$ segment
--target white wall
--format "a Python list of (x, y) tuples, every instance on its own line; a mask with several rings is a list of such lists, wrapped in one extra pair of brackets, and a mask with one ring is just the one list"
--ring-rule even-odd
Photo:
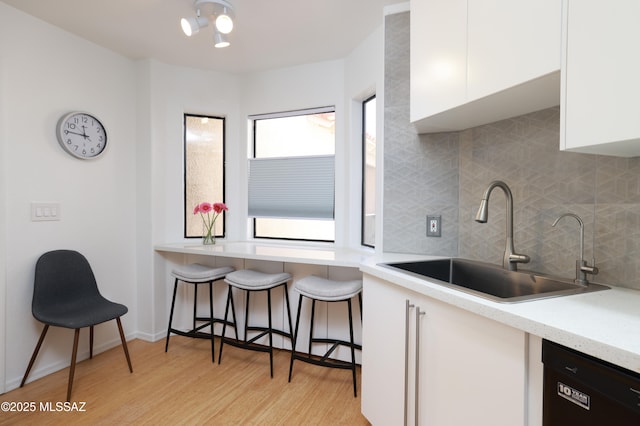
[[(382, 34), (379, 29), (346, 59), (245, 75), (233, 75), (173, 66), (151, 60), (131, 61), (0, 3), (0, 197), (0, 318), (4, 318), (0, 333), (0, 393), (18, 386), (43, 325), (32, 319), (30, 310), (35, 260), (45, 251), (60, 248), (78, 249), (88, 257), (104, 295), (130, 307), (122, 322), (128, 336), (154, 340), (164, 337), (171, 286), (166, 258), (153, 251), (154, 244), (183, 241), (183, 174), (182, 119), (184, 112), (220, 115), (227, 117), (227, 163), (226, 200), (229, 206), (227, 238), (237, 240), (248, 238), (246, 213), (247, 115), (335, 104), (337, 115), (337, 226), (336, 245), (359, 243), (359, 186), (353, 192), (348, 188), (359, 180), (360, 157), (359, 110), (356, 103), (377, 90), (382, 60)], [(55, 138), (55, 126), (59, 117), (70, 110), (91, 111), (105, 122), (110, 140), (107, 154), (95, 161), (80, 161), (64, 153)], [(31, 380), (69, 365), (72, 332), (52, 328), (32, 373)], [(30, 202), (61, 202), (60, 222), (30, 222)], [(115, 323), (96, 328), (96, 352), (119, 343)], [(79, 357), (88, 355), (87, 340), (83, 332)]]
[[(6, 279), (1, 280), (7, 301), (4, 311), (6, 372), (6, 388), (15, 387), (19, 383), (43, 326), (34, 319), (30, 312), (35, 260), (45, 251), (62, 248), (74, 249), (83, 253), (91, 264), (104, 296), (128, 305), (130, 312), (122, 318), (127, 335), (132, 336), (137, 328), (135, 286), (136, 260), (135, 256), (136, 208), (135, 176), (136, 114), (135, 68), (132, 62), (0, 3), (0, 37), (4, 42), (1, 47), (0, 91), (3, 105), (1, 143), (4, 158), (3, 175), (7, 179), (6, 191), (0, 191), (6, 212), (2, 225), (7, 231), (0, 244), (7, 248), (2, 263), (6, 263)], [(58, 117), (71, 110), (89, 111), (104, 121), (109, 137), (108, 153), (97, 161), (78, 160), (63, 152), (56, 139), (55, 130)], [(50, 330), (35, 368), (33, 377), (61, 368), (69, 363), (73, 333), (66, 330)], [(30, 202), (56, 202), (61, 204), (61, 220), (56, 222), (30, 222)], [(96, 327), (95, 347), (98, 351), (119, 341), (116, 324), (112, 323)], [(79, 357), (88, 354), (86, 331), (80, 343)]]
[[(5, 131), (6, 127), (5, 124), (6, 120), (5, 115), (8, 105), (3, 89), (7, 84), (5, 76), (4, 55), (0, 54), (0, 322), (0, 393), (5, 392), (5, 341), (6, 323), (5, 319), (6, 293), (6, 255), (7, 229), (6, 212), (7, 210), (5, 201), (6, 197), (7, 173), (7, 165), (5, 151), (5, 142), (6, 138)], [(4, 25), (0, 25), (0, 52), (3, 52), (8, 39)], [(0, 16), (0, 23), (4, 22)]]
[(141, 239), (138, 250), (145, 259), (138, 265), (144, 279), (139, 281), (140, 309), (145, 318), (141, 318), (139, 331), (150, 340), (161, 338), (166, 332), (170, 291), (173, 287), (162, 257), (159, 253), (150, 258), (154, 244), (183, 241), (198, 242), (183, 239), (184, 208), (183, 171), (183, 113), (208, 114), (226, 117), (226, 163), (227, 177), (226, 200), (230, 208), (227, 218), (231, 223), (238, 214), (237, 206), (239, 197), (237, 189), (238, 175), (239, 129), (240, 125), (239, 114), (238, 77), (232, 75), (173, 66), (149, 60), (144, 66), (150, 98), (142, 102), (148, 111), (149, 139), (148, 148), (143, 150), (142, 157), (152, 159), (148, 175), (141, 178), (145, 183), (141, 190), (149, 191), (150, 197), (143, 208), (153, 212), (150, 239)]

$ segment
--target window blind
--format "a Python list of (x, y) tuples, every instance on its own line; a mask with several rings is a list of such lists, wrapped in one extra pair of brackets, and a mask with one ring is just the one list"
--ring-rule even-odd
[(334, 155), (320, 156), (257, 158), (249, 159), (249, 175), (248, 208), (250, 217), (306, 218), (311, 219), (334, 219), (334, 208), (335, 164)]

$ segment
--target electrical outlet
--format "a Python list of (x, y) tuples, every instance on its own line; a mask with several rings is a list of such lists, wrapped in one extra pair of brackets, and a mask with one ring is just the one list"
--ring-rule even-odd
[(441, 237), (441, 216), (439, 215), (435, 216), (429, 215), (427, 217), (427, 234), (426, 232), (427, 237)]

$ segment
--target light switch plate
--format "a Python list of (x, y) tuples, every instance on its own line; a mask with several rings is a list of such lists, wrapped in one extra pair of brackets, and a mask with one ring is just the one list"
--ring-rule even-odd
[(31, 221), (60, 221), (61, 212), (60, 203), (35, 203), (31, 202)]

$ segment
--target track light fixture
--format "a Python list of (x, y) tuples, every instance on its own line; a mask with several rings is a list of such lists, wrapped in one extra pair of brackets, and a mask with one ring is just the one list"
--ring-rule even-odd
[(222, 33), (216, 29), (215, 31), (214, 29), (214, 46), (217, 48), (221, 48), (229, 46), (230, 44), (225, 34)]
[(196, 13), (196, 17), (184, 18), (181, 19), (181, 26), (184, 33), (188, 36), (195, 34), (202, 28), (208, 26), (210, 22), (214, 22), (214, 39), (215, 47), (226, 47), (230, 44), (226, 36), (232, 31), (234, 26), (233, 17), (233, 6), (226, 0), (194, 0), (194, 6)]

